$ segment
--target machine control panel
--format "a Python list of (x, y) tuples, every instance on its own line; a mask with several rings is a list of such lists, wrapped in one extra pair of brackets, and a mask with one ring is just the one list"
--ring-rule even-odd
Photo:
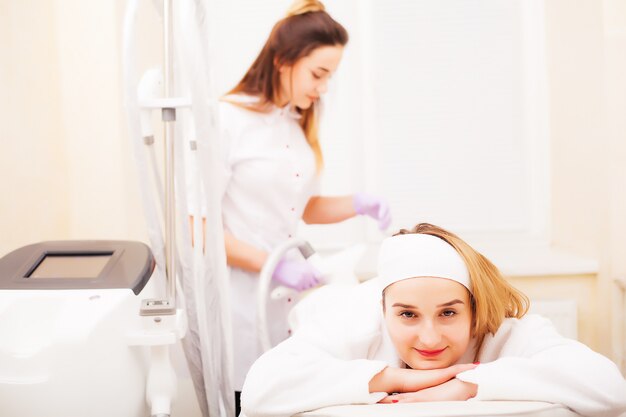
[(85, 289), (130, 288), (136, 295), (141, 291), (150, 278), (155, 266), (155, 260), (149, 247), (143, 243), (131, 241), (48, 241), (25, 246), (9, 253), (0, 259), (0, 289), (32, 289), (36, 290), (49, 289)]

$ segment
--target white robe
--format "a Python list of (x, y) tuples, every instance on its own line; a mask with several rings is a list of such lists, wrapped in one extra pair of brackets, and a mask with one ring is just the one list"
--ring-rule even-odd
[[(316, 172), (315, 157), (297, 120), (299, 116), (286, 108), (274, 108), (268, 113), (251, 111), (227, 102), (220, 102), (220, 124), (223, 155), (223, 182), (222, 215), (224, 228), (236, 238), (257, 248), (269, 252), (280, 243), (297, 235), (297, 231), (304, 209), (310, 198), (318, 190), (319, 182)], [(249, 367), (262, 353), (258, 337), (256, 323), (258, 273), (254, 273), (237, 268), (229, 268), (230, 275), (234, 354), (235, 389), (240, 390)], [(286, 317), (293, 301), (288, 298), (279, 300), (268, 300), (267, 305), (268, 326), (272, 343), (276, 344), (290, 335)], [(241, 102), (255, 100), (245, 96), (229, 96)]]
[[(329, 406), (351, 404), (374, 404), (388, 393), (369, 393), (368, 382), (386, 366), (398, 367), (403, 366), (387, 333), (382, 314), (378, 281), (374, 279), (361, 285), (349, 288), (325, 287), (302, 301), (291, 313), (298, 326), (294, 336), (272, 349), (255, 362), (247, 376), (242, 395), (242, 410), (247, 417), (281, 417)], [(496, 333), (485, 338), (479, 358), (480, 364), (476, 369), (460, 373), (457, 378), (479, 385), (476, 400), (531, 400), (563, 404), (580, 414), (588, 416), (616, 416), (626, 410), (626, 382), (613, 362), (576, 341), (560, 336), (548, 320), (536, 315), (528, 315), (521, 319), (506, 319)], [(474, 358), (473, 346), (457, 363), (472, 363)]]

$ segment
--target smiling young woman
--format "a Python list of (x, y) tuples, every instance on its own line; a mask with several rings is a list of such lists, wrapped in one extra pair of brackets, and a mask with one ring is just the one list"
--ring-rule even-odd
[(384, 240), (379, 253), (378, 277), (355, 287), (324, 288), (306, 298), (294, 311), (294, 320), (300, 324), (294, 336), (268, 352), (253, 365), (244, 384), (243, 411), (247, 417), (272, 415), (279, 417), (333, 405), (437, 401), (460, 401), (475, 397), (482, 400), (521, 400), (559, 403), (585, 416), (616, 416), (626, 410), (626, 382), (614, 363), (577, 341), (561, 337), (548, 320), (536, 315), (527, 315), (528, 299), (508, 283), (492, 263), (457, 236), (439, 227), (424, 223)]

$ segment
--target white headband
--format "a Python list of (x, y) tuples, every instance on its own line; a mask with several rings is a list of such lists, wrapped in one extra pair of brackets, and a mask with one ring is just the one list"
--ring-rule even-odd
[(405, 234), (387, 238), (383, 242), (379, 251), (378, 274), (382, 289), (398, 281), (416, 277), (433, 277), (449, 279), (458, 282), (464, 286), (472, 293), (471, 283), (468, 270), (462, 257), (452, 246), (439, 237), (427, 234)]

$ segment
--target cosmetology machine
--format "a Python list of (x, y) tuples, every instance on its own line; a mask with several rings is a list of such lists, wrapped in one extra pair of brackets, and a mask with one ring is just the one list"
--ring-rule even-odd
[(176, 394), (176, 377), (169, 358), (169, 348), (183, 337), (186, 327), (183, 311), (172, 308), (166, 299), (157, 298), (156, 281), (151, 279), (155, 264), (152, 252), (144, 243), (126, 241), (52, 241), (25, 246), (7, 254), (0, 261), (0, 327), (3, 336), (0, 340), (0, 401), (3, 416), (83, 415), (100, 416), (121, 415), (128, 416), (169, 415), (171, 402)]
[[(124, 98), (131, 144), (135, 157), (150, 246), (134, 241), (53, 241), (24, 246), (0, 259), (0, 416), (12, 417), (64, 416), (68, 417), (101, 416), (145, 417), (149, 416), (234, 417), (229, 309), (226, 293), (226, 264), (223, 243), (217, 176), (217, 132), (209, 62), (213, 60), (208, 44), (213, 13), (211, 0), (128, 0), (124, 19), (123, 72)], [(139, 69), (140, 32), (154, 29), (138, 26), (151, 20), (163, 24), (163, 68)], [(204, 235), (205, 245), (192, 245), (188, 224), (189, 215), (201, 215), (187, 207), (187, 202), (202, 199), (206, 200), (206, 234), (196, 226), (196, 237)], [(188, 166), (200, 158), (205, 164), (195, 164), (198, 178), (190, 193), (185, 185)], [(155, 137), (151, 124), (154, 115), (160, 112), (164, 135)], [(162, 156), (153, 146), (163, 140)], [(191, 406), (175, 402), (183, 397)], [(163, 159), (164, 172), (156, 165)], [(181, 385), (181, 373), (189, 384)]]

